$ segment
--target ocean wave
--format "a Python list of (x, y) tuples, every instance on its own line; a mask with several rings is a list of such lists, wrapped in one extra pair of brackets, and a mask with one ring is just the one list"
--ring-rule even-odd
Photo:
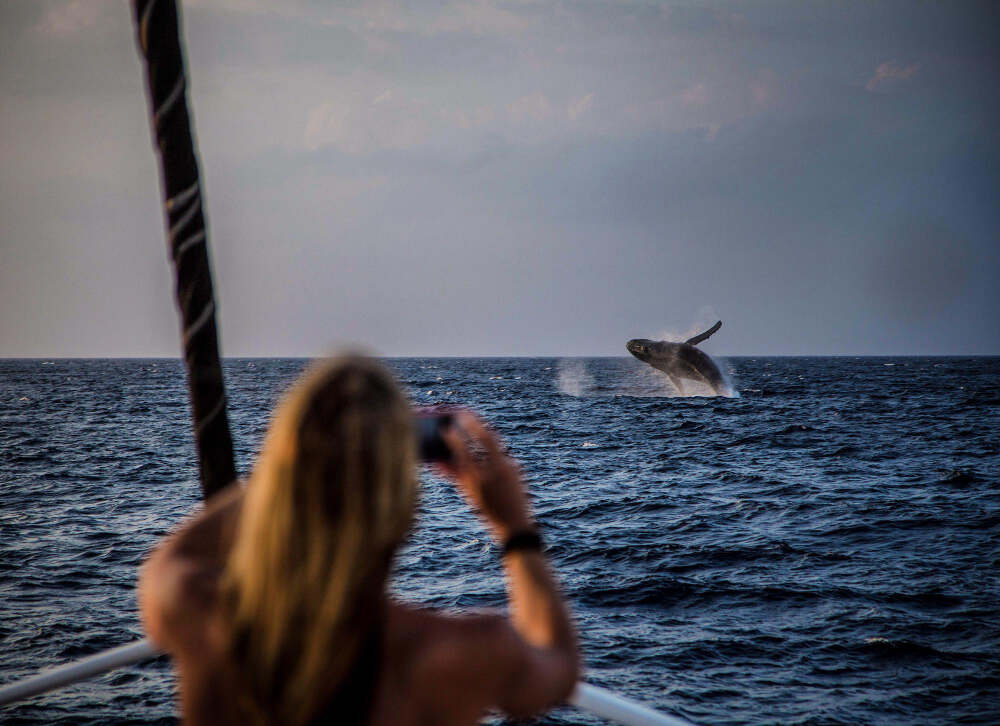
[[(496, 427), (525, 468), (549, 553), (579, 625), (591, 679), (703, 723), (839, 723), (990, 722), (1000, 700), (1000, 602), (996, 589), (1000, 533), (998, 359), (903, 361), (891, 368), (860, 359), (733, 359), (743, 399), (669, 398), (654, 386), (638, 387), (626, 359), (576, 359), (564, 364), (548, 359), (400, 359), (389, 361), (404, 383), (427, 400), (426, 390), (479, 411)], [(0, 496), (0, 588), (0, 681), (134, 639), (141, 633), (135, 603), (135, 571), (151, 545), (194, 507), (199, 495), (182, 367), (172, 361), (142, 361), (0, 361)], [(504, 605), (504, 579), (498, 551), (450, 485), (425, 474), (419, 524), (401, 555), (397, 582), (401, 596), (437, 607), (481, 608)], [(174, 723), (171, 666), (162, 659), (3, 712), (12, 723)], [(275, 402), (306, 362), (231, 360), (225, 363), (239, 471), (249, 472)], [(561, 710), (543, 723), (576, 724), (579, 713)]]

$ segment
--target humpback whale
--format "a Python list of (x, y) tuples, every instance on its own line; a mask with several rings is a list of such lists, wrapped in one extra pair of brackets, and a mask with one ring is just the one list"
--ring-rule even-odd
[(719, 321), (709, 329), (683, 342), (655, 341), (644, 339), (632, 339), (626, 344), (626, 348), (633, 356), (666, 374), (679, 392), (683, 394), (683, 386), (682, 379), (688, 379), (708, 385), (717, 395), (729, 393), (728, 388), (718, 368), (712, 359), (696, 346), (719, 330), (723, 322)]

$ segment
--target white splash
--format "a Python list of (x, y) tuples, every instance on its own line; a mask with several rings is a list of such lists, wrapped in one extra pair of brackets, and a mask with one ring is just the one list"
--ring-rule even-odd
[(734, 369), (726, 358), (714, 359), (722, 377), (727, 390), (722, 395), (729, 398), (741, 398), (740, 393), (737, 387), (737, 383)]
[(660, 330), (655, 340), (664, 340), (674, 342), (683, 342), (698, 334), (703, 332), (712, 326), (716, 321), (721, 319), (717, 314), (713, 306), (709, 305), (700, 308), (694, 316), (694, 321), (689, 328), (685, 330), (667, 329)]
[(586, 394), (593, 383), (593, 378), (587, 370), (584, 360), (574, 359), (562, 359), (558, 364), (557, 387), (561, 393), (575, 397), (580, 397)]
[[(683, 391), (678, 390), (669, 382), (661, 381), (661, 385), (669, 391), (660, 395), (680, 398), (721, 396), (731, 398), (740, 398), (739, 393), (734, 381), (731, 368), (724, 359), (717, 359), (713, 358), (725, 383), (725, 390), (718, 394), (708, 385), (688, 379), (683, 380)], [(683, 342), (705, 331), (721, 319), (712, 305), (701, 306), (694, 317), (694, 322), (686, 331), (667, 329), (661, 330), (655, 339), (676, 342)]]

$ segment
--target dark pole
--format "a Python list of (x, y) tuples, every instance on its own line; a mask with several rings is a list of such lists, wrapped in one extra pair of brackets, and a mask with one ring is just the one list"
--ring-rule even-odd
[(174, 0), (132, 0), (139, 48), (145, 60), (152, 129), (161, 170), (167, 241), (176, 276), (176, 299), (182, 321), (182, 338), (193, 417), (203, 496), (207, 499), (236, 479), (232, 442), (226, 410), (226, 399), (218, 348), (214, 298), (197, 158), (191, 132), (192, 123), (186, 100), (186, 78), (180, 40), (178, 12)]

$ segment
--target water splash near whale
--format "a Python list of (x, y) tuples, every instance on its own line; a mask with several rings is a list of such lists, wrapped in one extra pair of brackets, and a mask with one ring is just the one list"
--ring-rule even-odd
[(687, 399), (721, 397), (739, 398), (727, 365), (720, 365), (729, 394), (716, 394), (710, 386), (686, 380), (683, 392), (677, 390), (666, 376), (656, 370), (631, 359), (623, 358), (614, 362), (610, 368), (600, 365), (594, 367), (588, 366), (588, 360), (579, 358), (560, 359), (555, 368), (554, 386), (561, 394), (575, 398), (605, 398), (622, 397), (645, 398), (682, 398)]
[(558, 364), (556, 384), (559, 391), (564, 394), (575, 397), (582, 397), (588, 395), (588, 391), (594, 386), (593, 376), (588, 372), (584, 359), (561, 359)]

